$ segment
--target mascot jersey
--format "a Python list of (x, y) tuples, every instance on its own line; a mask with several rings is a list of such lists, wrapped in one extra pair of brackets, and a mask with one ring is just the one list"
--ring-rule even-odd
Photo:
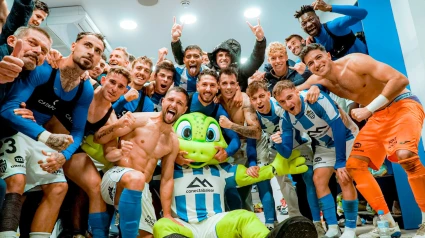
[(232, 187), (236, 189), (235, 174), (236, 167), (226, 163), (218, 165), (207, 165), (201, 168), (193, 168), (187, 167), (183, 168), (180, 166), (176, 165), (174, 173), (174, 191), (172, 205), (172, 210), (177, 217), (189, 223), (198, 223), (216, 214), (225, 212), (224, 205), (224, 194), (225, 190)]

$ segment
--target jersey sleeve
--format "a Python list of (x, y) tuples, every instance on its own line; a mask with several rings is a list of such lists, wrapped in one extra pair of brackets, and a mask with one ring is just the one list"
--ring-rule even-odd
[(147, 96), (146, 95), (144, 101), (143, 105), (142, 112), (154, 112), (154, 105), (151, 99)]
[(292, 152), (293, 146), (293, 130), (294, 130), (291, 124), (287, 119), (283, 118), (282, 118), (279, 123), (280, 124), (281, 134), (282, 143), (278, 144), (274, 143), (274, 146), (280, 155), (281, 155), (285, 158), (289, 158)]
[(362, 20), (367, 16), (368, 12), (363, 8), (357, 7), (358, 6), (340, 5), (332, 5), (332, 12), (342, 14), (347, 16), (340, 17), (326, 23), (330, 31), (334, 34), (338, 36), (346, 35), (347, 34), (351, 32), (351, 28), (348, 28), (351, 26)]
[[(228, 147), (224, 150), (227, 152), (228, 156), (233, 156), (239, 149), (241, 145), (240, 139), (238, 135), (235, 131), (228, 129), (222, 128), (223, 134), (225, 134), (229, 140)], [(218, 122), (221, 115), (226, 116), (228, 119), (229, 117), (228, 113), (224, 110), (222, 106), (220, 105), (217, 111), (217, 114), (215, 118)]]
[(330, 125), (337, 119), (340, 118), (340, 114), (337, 107), (336, 108), (335, 102), (331, 99), (329, 95), (323, 92), (321, 92), (318, 99), (315, 103), (309, 105), (312, 109), (320, 118), (324, 120)]
[(221, 168), (226, 172), (225, 181), (226, 182), (225, 189), (226, 190), (230, 188), (236, 188), (237, 186), (236, 177), (236, 173), (237, 165), (232, 165), (228, 163), (224, 163), (220, 164)]
[(12, 128), (30, 137), (35, 140), (37, 140), (39, 134), (46, 130), (45, 129), (32, 120), (26, 119), (21, 116), (14, 113), (14, 109), (20, 108), (20, 104), (27, 101), (30, 97), (34, 91), (36, 87), (45, 83), (48, 81), (51, 71), (49, 67), (39, 66), (29, 74), (28, 78), (19, 79), (15, 80), (8, 94), (4, 103), (1, 107), (0, 115), (7, 121)]
[(257, 164), (257, 158), (256, 143), (257, 139), (247, 138), (247, 145), (246, 149), (247, 157), (249, 165), (249, 167), (258, 165)]
[(84, 84), (84, 90), (81, 95), (81, 96), (76, 104), (72, 113), (73, 123), (70, 133), (73, 137), (74, 142), (65, 150), (62, 152), (66, 160), (69, 160), (74, 153), (80, 145), (82, 141), (84, 135), (84, 131), (88, 115), (88, 110), (91, 103), (93, 99), (94, 92), (88, 80)]
[(334, 168), (336, 169), (340, 168), (345, 167), (347, 158), (346, 155), (346, 128), (341, 118), (340, 117), (334, 121), (333, 122), (330, 126), (331, 127), (333, 136), (336, 155), (336, 162)]

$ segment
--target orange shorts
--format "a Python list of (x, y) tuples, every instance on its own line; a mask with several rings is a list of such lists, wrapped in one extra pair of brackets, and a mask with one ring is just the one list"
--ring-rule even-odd
[(373, 169), (378, 170), (383, 163), (386, 155), (391, 162), (399, 162), (394, 153), (398, 150), (408, 150), (414, 153), (418, 154), (418, 145), (420, 141), (422, 127), (425, 116), (422, 105), (418, 102), (409, 98), (407, 98), (393, 103), (389, 106), (381, 110), (374, 113), (368, 120), (366, 124), (360, 131), (356, 138), (351, 152), (350, 157), (354, 155), (368, 157), (370, 160), (369, 166)]

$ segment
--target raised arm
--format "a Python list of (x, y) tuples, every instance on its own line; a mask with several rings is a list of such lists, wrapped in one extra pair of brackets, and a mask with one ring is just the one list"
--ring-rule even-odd
[(31, 17), (33, 11), (34, 5), (34, 1), (32, 0), (15, 0), (13, 3), (11, 10), (8, 16), (7, 17), (6, 21), (2, 28), (2, 31), (0, 35), (0, 45), (5, 44), (8, 36), (13, 35), (16, 30), (20, 27), (23, 26), (27, 26), (28, 22)]
[(178, 65), (182, 65), (184, 64), (183, 60), (184, 56), (184, 51), (180, 39), (182, 32), (184, 24), (184, 23), (181, 25), (177, 23), (176, 22), (176, 17), (174, 17), (173, 20), (173, 26), (171, 31), (172, 39), (171, 45), (173, 56), (174, 54), (175, 61)]

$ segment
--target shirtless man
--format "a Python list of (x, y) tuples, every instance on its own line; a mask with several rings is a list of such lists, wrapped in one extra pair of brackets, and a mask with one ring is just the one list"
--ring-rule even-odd
[[(219, 76), (219, 85), (221, 92), (220, 102), (229, 115), (230, 119), (223, 115), (218, 119), (221, 127), (235, 131), (247, 139), (242, 139), (241, 142), (242, 145), (238, 151), (232, 156), (234, 159), (233, 164), (241, 164), (248, 167), (248, 161), (257, 161), (256, 144), (256, 139), (261, 138), (261, 128), (254, 109), (251, 106), (248, 96), (244, 93), (242, 93), (243, 99), (243, 107), (233, 107), (233, 100), (238, 90), (237, 71), (232, 67), (221, 70)], [(237, 189), (242, 201), (242, 208), (249, 211), (253, 211), (251, 191), (251, 185), (243, 187)]]
[[(151, 179), (159, 158), (161, 158), (161, 188), (160, 195), (162, 208), (170, 208), (173, 188), (173, 175), (175, 159), (179, 151), (179, 145), (177, 137), (173, 131), (172, 125), (187, 109), (188, 95), (186, 91), (179, 87), (174, 87), (168, 91), (162, 102), (162, 111), (151, 113), (128, 113), (119, 119), (100, 129), (95, 135), (95, 141), (105, 145), (105, 158), (116, 165), (105, 174), (102, 180), (101, 188), (102, 196), (107, 204), (118, 205), (122, 238), (137, 237), (139, 228), (141, 237), (152, 237), (152, 228), (156, 220), (148, 184)], [(174, 220), (171, 215), (171, 209), (164, 209), (163, 213), (164, 217)], [(117, 137), (121, 137), (121, 148), (117, 147)], [(143, 205), (142, 202), (142, 190), (143, 192)]]
[[(358, 53), (349, 54), (335, 61), (331, 60), (330, 54), (325, 51), (324, 47), (318, 44), (310, 44), (303, 49), (300, 55), (302, 60), (316, 76), (307, 81), (306, 87), (313, 84), (320, 84), (339, 97), (350, 99), (366, 107), (351, 110), (352, 117), (359, 121), (369, 118), (366, 124), (357, 136), (353, 148), (346, 165), (346, 169), (357, 184), (357, 188), (375, 211), (383, 210), (385, 219), (389, 220), (391, 236), (400, 236), (400, 230), (398, 225), (392, 217), (378, 183), (368, 170), (368, 166), (376, 170), (383, 164), (386, 155), (391, 162), (399, 162), (406, 172), (412, 191), (422, 213), (422, 223), (414, 238), (425, 237), (425, 193), (423, 189), (425, 182), (425, 169), (418, 157), (418, 144), (420, 140), (422, 126), (424, 118), (424, 111), (417, 97), (413, 95), (406, 87), (410, 83), (404, 75), (393, 68), (366, 55)], [(375, 229), (363, 237), (379, 237), (379, 229)]]

